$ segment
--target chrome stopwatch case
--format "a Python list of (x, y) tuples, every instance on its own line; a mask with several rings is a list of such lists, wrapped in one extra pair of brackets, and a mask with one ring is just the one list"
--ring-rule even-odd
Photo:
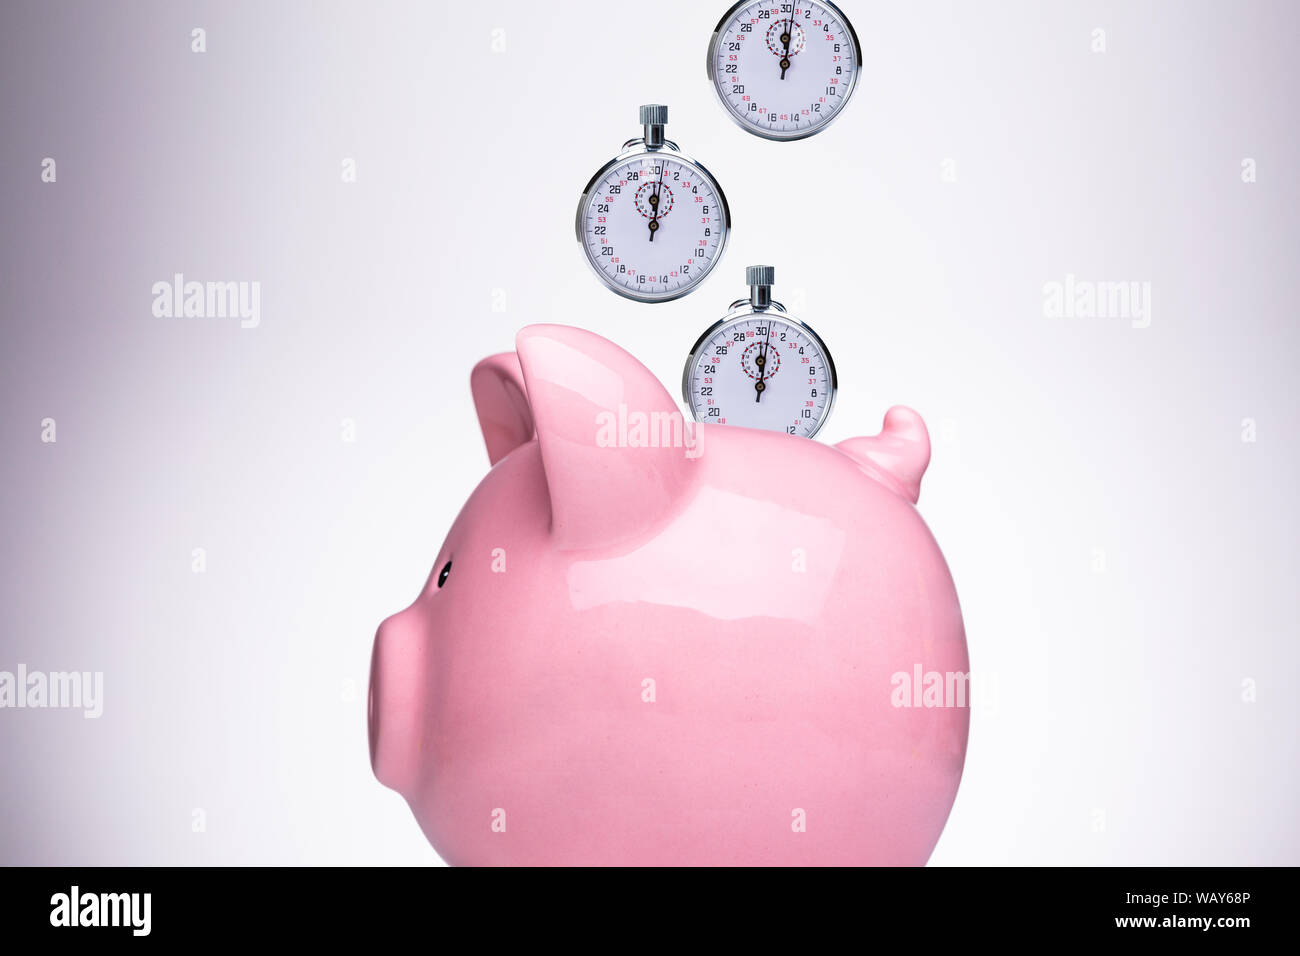
[(837, 388), (836, 370), (829, 351), (817, 333), (770, 299), (775, 270), (770, 266), (751, 266), (745, 271), (751, 297), (732, 303), (729, 313), (702, 334), (689, 354), (683, 374), (683, 396), (696, 421), (771, 430), (810, 438), (818, 432), (832, 411)]
[(596, 274), (613, 292), (641, 302), (665, 302), (688, 294), (709, 274), (724, 252), (731, 225), (729, 208), (722, 190), (709, 172), (664, 137), (668, 107), (648, 104), (639, 110), (645, 136), (626, 142), (618, 156), (601, 168), (588, 183), (579, 202), (575, 224), (577, 239)]
[(710, 81), (731, 118), (750, 133), (772, 140), (796, 140), (819, 132), (842, 112), (855, 88), (862, 63), (860, 43), (850, 22), (839, 8), (827, 0), (740, 0), (720, 19), (709, 46), (707, 66)]

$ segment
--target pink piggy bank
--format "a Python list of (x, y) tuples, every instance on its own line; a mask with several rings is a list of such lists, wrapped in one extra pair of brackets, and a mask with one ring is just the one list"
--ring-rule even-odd
[(375, 638), (368, 709), (371, 758), (377, 779), (404, 795), (433, 848), (452, 865), (924, 865), (955, 801), (968, 739), (967, 652), (957, 596), (945, 560), (914, 506), (929, 457), (928, 434), (918, 414), (899, 406), (888, 411), (881, 434), (829, 445), (780, 433), (684, 421), (676, 403), (647, 368), (613, 343), (583, 329), (538, 325), (520, 331), (514, 352), (489, 357), (473, 369), (471, 385), (492, 468), (464, 504), (415, 603), (382, 623)]

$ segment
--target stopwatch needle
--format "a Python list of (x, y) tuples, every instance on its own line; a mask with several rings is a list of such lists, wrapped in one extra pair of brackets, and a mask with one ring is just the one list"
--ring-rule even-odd
[(760, 374), (755, 386), (756, 390), (756, 403), (760, 402), (762, 395), (766, 388), (764, 379), (766, 370), (766, 356), (768, 347), (770, 342), (771, 324), (769, 323), (768, 330), (768, 335), (763, 344), (760, 354), (755, 357), (755, 365), (759, 368)]
[(781, 68), (780, 80), (784, 80), (786, 72), (791, 64), (789, 57), (789, 49), (793, 34), (793, 20), (794, 10), (792, 5), (792, 13), (785, 32), (781, 38), (784, 45), (784, 52), (779, 64)]
[(655, 193), (648, 199), (653, 209), (653, 215), (649, 223), (649, 241), (653, 242), (655, 234), (659, 227), (658, 219), (660, 211), (659, 207), (662, 187), (663, 175), (666, 165), (661, 163), (661, 170)]

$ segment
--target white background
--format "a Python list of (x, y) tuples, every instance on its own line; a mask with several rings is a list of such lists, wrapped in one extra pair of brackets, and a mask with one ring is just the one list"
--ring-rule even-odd
[[(7, 4), (0, 14), (4, 253), (0, 370), (1, 668), (103, 670), (105, 713), (0, 711), (0, 863), (437, 862), (402, 800), (369, 774), (363, 693), (374, 627), (414, 597), (454, 516), (487, 467), (467, 387), (470, 367), (533, 321), (581, 324), (627, 347), (675, 392), (688, 346), (743, 290), (745, 264), (774, 263), (778, 297), (822, 333), (838, 364), (841, 394), (821, 441), (874, 433), (891, 403), (914, 406), (929, 422), (936, 447), (919, 505), (949, 559), (964, 609), (977, 697), (966, 774), (933, 863), (1298, 863), (1296, 644), (1296, 249), (1300, 248), (1294, 4), (1282, 3), (844, 3), (866, 54), (856, 95), (834, 125), (809, 141), (776, 145), (745, 134), (727, 118), (704, 73), (708, 38), (725, 5), (550, 3)], [(644, 306), (615, 297), (593, 278), (572, 233), (579, 189), (629, 136), (645, 101), (670, 105), (669, 135), (712, 170), (731, 199), (735, 228), (724, 260), (698, 291), (674, 303)], [(261, 326), (153, 317), (151, 285), (173, 276), (262, 283)], [(1151, 282), (1151, 321), (1044, 318), (1043, 286), (1070, 273), (1087, 280)], [(58, 419), (58, 443), (40, 442), (42, 418)], [(39, 181), (44, 156), (57, 158), (58, 183)], [(194, 547), (208, 550), (207, 574), (190, 573)], [(207, 29), (207, 53), (189, 51), (194, 26)], [(344, 157), (356, 159), (357, 183), (340, 181)], [(1241, 181), (1245, 157), (1257, 161), (1258, 182)], [(355, 420), (357, 441), (341, 441), (342, 419)]]

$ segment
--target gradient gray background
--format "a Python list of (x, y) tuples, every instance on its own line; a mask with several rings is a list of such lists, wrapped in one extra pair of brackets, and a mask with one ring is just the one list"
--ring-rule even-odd
[[(867, 59), (854, 101), (826, 133), (793, 145), (762, 143), (728, 122), (703, 73), (709, 32), (727, 4), (671, 3), (653, 18), (635, 4), (6, 3), (0, 16), (0, 195), (4, 245), (0, 337), (0, 669), (103, 670), (106, 710), (97, 722), (70, 711), (0, 710), (0, 863), (436, 863), (405, 804), (369, 774), (363, 693), (374, 626), (414, 598), (454, 515), (487, 467), (468, 392), (468, 369), (531, 321), (582, 324), (626, 346), (675, 390), (687, 347), (742, 289), (747, 262), (775, 263), (778, 295), (822, 333), (838, 363), (842, 389), (824, 441), (875, 432), (888, 405), (906, 402), (927, 417), (936, 447), (919, 506), (948, 556), (965, 611), (977, 697), (965, 780), (932, 863), (1299, 864), (1297, 651), (1297, 251), (1300, 247), (1295, 3), (845, 3)], [(574, 206), (586, 178), (637, 130), (636, 105), (653, 100), (671, 105), (669, 135), (709, 166), (729, 195), (736, 225), (725, 261), (693, 296), (653, 308), (621, 300), (596, 283), (571, 235)], [(262, 283), (262, 324), (154, 318), (151, 285), (172, 276)], [(1043, 317), (1043, 284), (1065, 277), (1152, 282), (1152, 323)], [(208, 573), (190, 573), (194, 547), (208, 549)], [(40, 442), (42, 418), (58, 420), (57, 444)], [(207, 53), (189, 52), (194, 26), (207, 29)], [(57, 159), (58, 183), (40, 182), (44, 156)], [(358, 182), (341, 183), (342, 158), (356, 158)], [(1244, 157), (1257, 160), (1258, 182), (1241, 182)], [(1107, 52), (1091, 53), (1092, 29), (1106, 30)], [(357, 442), (341, 441), (341, 419), (356, 420)], [(1257, 421), (1257, 442), (1241, 441), (1242, 419)], [(1242, 702), (1244, 679), (1257, 681), (1258, 701)]]

